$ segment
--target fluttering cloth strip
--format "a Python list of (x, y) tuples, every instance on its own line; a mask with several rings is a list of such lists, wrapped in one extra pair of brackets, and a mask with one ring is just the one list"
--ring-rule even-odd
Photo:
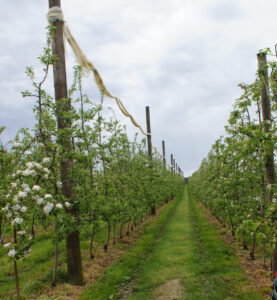
[(94, 76), (95, 81), (100, 91), (106, 96), (115, 100), (120, 110), (124, 115), (130, 119), (134, 126), (138, 128), (144, 136), (151, 135), (151, 133), (146, 133), (142, 128), (135, 120), (133, 117), (127, 110), (120, 99), (114, 96), (107, 90), (99, 73), (91, 61), (89, 61), (79, 46), (77, 42), (73, 36), (67, 24), (64, 20), (63, 14), (61, 8), (57, 6), (53, 6), (55, 7), (50, 8), (47, 14), (48, 21), (50, 24), (58, 21), (63, 22), (64, 26), (63, 25), (64, 31), (64, 36), (67, 41), (72, 49), (76, 60), (78, 64), (82, 67), (82, 71), (85, 76), (89, 76), (90, 72), (92, 72)]

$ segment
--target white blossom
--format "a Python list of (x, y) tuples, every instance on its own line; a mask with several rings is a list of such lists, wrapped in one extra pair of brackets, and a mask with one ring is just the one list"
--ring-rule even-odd
[(32, 162), (27, 162), (26, 165), (28, 169), (30, 169), (34, 167), (34, 163)]
[(23, 214), (24, 213), (27, 211), (27, 207), (26, 206), (22, 206), (20, 210)]
[(40, 186), (36, 185), (35, 184), (32, 188), (32, 190), (37, 191), (38, 191), (42, 188)]
[(25, 189), (30, 187), (29, 186), (29, 185), (25, 183), (24, 183), (20, 186)]
[(8, 253), (9, 256), (13, 258), (14, 256), (15, 258), (16, 253), (17, 252), (13, 249), (11, 249)]
[(20, 209), (20, 205), (18, 204), (16, 204), (12, 206), (12, 210), (15, 211), (19, 211)]
[(22, 224), (23, 223), (23, 219), (21, 218), (16, 218), (12, 221), (12, 225), (17, 224)]
[(18, 196), (17, 194), (18, 198), (25, 198), (27, 196), (27, 192), (25, 191), (19, 191)]
[(42, 169), (42, 165), (39, 163), (35, 162), (33, 163), (36, 168), (41, 169)]
[(13, 203), (17, 203), (18, 201), (18, 195), (15, 195), (13, 198)]
[(50, 162), (50, 158), (46, 157), (44, 158), (43, 158), (42, 162), (45, 163), (46, 163)]
[(62, 208), (63, 208), (62, 204), (59, 203), (55, 205), (56, 207), (61, 209)]
[(24, 152), (25, 153), (23, 154), (27, 156), (32, 154), (33, 153), (29, 150), (27, 150)]
[(58, 181), (57, 184), (58, 187), (62, 187), (62, 182), (60, 181)]
[(7, 243), (5, 244), (4, 245), (5, 249), (6, 248), (12, 245), (10, 244), (12, 243)]
[(52, 195), (50, 194), (45, 194), (44, 197), (45, 199), (50, 198), (52, 198)]
[(17, 187), (17, 183), (16, 182), (12, 182), (11, 184), (12, 188), (13, 188)]
[(65, 204), (66, 207), (69, 208), (71, 204), (70, 203), (66, 201)]
[(43, 170), (45, 173), (49, 173), (49, 169), (47, 168), (43, 168)]
[(37, 204), (40, 205), (44, 202), (44, 199), (39, 197), (37, 198), (39, 199), (36, 199)]
[(18, 231), (17, 233), (18, 235), (22, 235), (22, 237), (25, 233), (26, 235), (26, 231)]
[(14, 142), (13, 144), (13, 148), (14, 146), (16, 148), (21, 146), (21, 143), (17, 142)]
[(22, 171), (22, 175), (26, 177), (27, 176), (29, 176), (35, 174), (35, 171), (30, 169), (25, 169), (27, 170)]
[(45, 214), (48, 215), (49, 215), (49, 214), (52, 210), (54, 206), (54, 204), (49, 202), (48, 201), (46, 205), (43, 209)]
[(2, 210), (3, 211), (8, 211), (9, 207), (9, 204), (6, 205), (8, 206), (3, 207)]
[(21, 185), (22, 187), (26, 193), (30, 192), (30, 188), (28, 184), (24, 183)]
[(45, 200), (37, 195), (33, 197), (36, 201), (38, 205), (41, 205), (44, 201)]

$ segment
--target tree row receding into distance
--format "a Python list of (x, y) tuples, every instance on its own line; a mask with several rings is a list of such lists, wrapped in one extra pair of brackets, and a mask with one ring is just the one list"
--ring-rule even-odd
[(269, 49), (260, 51), (258, 55), (258, 70), (256, 74), (256, 80), (251, 84), (240, 84), (242, 95), (235, 103), (229, 118), (225, 136), (216, 141), (208, 155), (203, 161), (198, 171), (193, 174), (190, 180), (193, 192), (222, 224), (230, 227), (232, 232), (241, 242), (244, 249), (249, 249), (251, 258), (253, 261), (258, 252), (265, 266), (265, 258), (271, 256), (272, 260), (272, 274), (274, 275), (277, 269), (277, 232), (276, 228), (277, 222), (277, 209), (275, 175), (276, 163), (273, 156), (277, 145), (277, 66), (276, 60), (268, 62), (267, 57), (273, 57)]
[[(108, 119), (103, 118), (103, 93), (100, 94), (98, 101), (91, 101), (82, 91), (82, 69), (77, 65), (74, 70), (74, 81), (68, 93), (68, 97), (57, 101), (44, 88), (50, 67), (57, 64), (57, 57), (51, 54), (50, 41), (56, 27), (49, 27), (48, 43), (39, 59), (43, 69), (42, 79), (37, 81), (33, 68), (28, 67), (26, 73), (32, 84), (32, 89), (22, 92), (23, 97), (35, 102), (33, 109), (36, 121), (33, 130), (21, 128), (14, 140), (4, 146), (1, 141), (0, 154), (0, 253), (9, 255), (14, 268), (17, 295), (20, 299), (18, 261), (30, 253), (38, 235), (44, 231), (53, 231), (53, 249), (54, 257), (52, 285), (55, 285), (58, 262), (59, 244), (66, 239), (68, 274), (69, 282), (75, 284), (83, 284), (81, 258), (76, 264), (76, 258), (80, 257), (80, 235), (90, 239), (90, 258), (94, 259), (93, 242), (100, 229), (106, 232), (105, 252), (111, 241), (115, 242), (116, 232), (122, 238), (124, 228), (128, 235), (131, 228), (139, 224), (147, 214), (172, 199), (183, 183), (183, 178), (165, 167), (161, 160), (155, 156), (149, 161), (145, 139), (139, 142), (137, 135), (131, 141), (127, 135), (125, 128), (117, 121), (115, 116)], [(6, 128), (2, 127), (1, 134)]]

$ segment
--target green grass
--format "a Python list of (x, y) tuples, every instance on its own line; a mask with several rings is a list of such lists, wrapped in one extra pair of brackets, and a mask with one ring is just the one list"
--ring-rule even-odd
[(193, 198), (188, 199), (188, 192), (187, 187), (180, 196), (167, 207), (153, 223), (148, 225), (143, 236), (127, 254), (117, 263), (109, 267), (101, 279), (83, 293), (81, 299), (117, 299), (128, 284), (133, 288), (127, 299), (136, 300), (144, 300), (154, 299), (154, 290), (171, 279), (179, 279), (184, 292), (183, 298), (190, 300), (209, 299), (213, 300), (234, 299), (244, 299), (253, 300), (264, 299), (249, 287), (245, 274), (241, 269), (236, 255), (231, 251), (218, 234), (213, 226), (209, 223)]
[[(48, 289), (51, 285), (52, 277), (54, 251), (53, 234), (52, 229), (51, 231), (43, 232), (36, 236), (31, 254), (18, 261), (19, 277), (19, 281), (22, 299), (32, 299), (42, 294), (44, 289)], [(10, 299), (11, 295), (15, 295), (15, 284), (13, 264), (10, 258), (4, 253), (3, 246), (0, 250), (0, 299)], [(59, 243), (59, 268), (57, 271), (57, 283), (67, 282), (66, 259), (65, 240)], [(99, 245), (103, 245), (106, 238), (106, 227), (101, 223), (100, 232), (95, 237), (95, 243), (96, 247)], [(90, 240), (83, 235), (81, 237), (81, 247), (83, 254), (88, 253)]]
[[(92, 299), (97, 300), (116, 299), (127, 287), (131, 292), (127, 299), (135, 300), (154, 299), (154, 289), (172, 279), (179, 279), (184, 292), (184, 299), (192, 300), (207, 299), (215, 300), (230, 299), (264, 299), (258, 294), (249, 288), (247, 280), (240, 266), (237, 258), (224, 242), (215, 229), (206, 219), (203, 213), (194, 199), (188, 196), (188, 191), (186, 187), (183, 192), (179, 194), (177, 198), (166, 206), (155, 220), (147, 222), (144, 226), (143, 235), (120, 260), (108, 267), (102, 277), (93, 285), (86, 289), (80, 299)], [(53, 232), (45, 232), (37, 236), (31, 255), (19, 262), (20, 283), (23, 299), (36, 299), (45, 289), (50, 287), (52, 275), (54, 246), (52, 241), (53, 237)], [(14, 293), (15, 287), (12, 263), (7, 255), (2, 255), (4, 250), (0, 249), (0, 299), (10, 299), (10, 295)], [(65, 242), (63, 241), (60, 246), (58, 281), (63, 282), (67, 281), (65, 258)], [(102, 232), (96, 236), (96, 244), (103, 244), (107, 232), (102, 227)], [(88, 252), (89, 240), (82, 236), (81, 245), (83, 253)]]
[(119, 261), (107, 268), (104, 274), (97, 283), (88, 288), (82, 295), (80, 299), (92, 299), (96, 300), (101, 299), (116, 299), (121, 288), (123, 288), (129, 282), (136, 277), (136, 274), (139, 270), (143, 261), (145, 261), (155, 248), (158, 239), (163, 233), (164, 227), (167, 223), (176, 206), (176, 201), (180, 201), (180, 194), (175, 201), (171, 202), (163, 209), (158, 217), (152, 222), (148, 222), (144, 224), (144, 234), (140, 239)]
[[(42, 289), (42, 288), (46, 287), (47, 281), (44, 277), (45, 273), (50, 269), (52, 269), (53, 245), (51, 242), (51, 233), (44, 233), (39, 236), (37, 241), (33, 246), (31, 255), (19, 261), (18, 266), (20, 274), (20, 285), (23, 299), (28, 295)], [(15, 288), (14, 275), (13, 265), (11, 261), (7, 255), (1, 255), (0, 264), (0, 299), (9, 299), (14, 292)]]

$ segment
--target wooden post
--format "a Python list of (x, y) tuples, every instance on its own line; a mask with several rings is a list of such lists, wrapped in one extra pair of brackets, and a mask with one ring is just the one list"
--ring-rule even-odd
[(173, 159), (173, 173), (175, 174), (176, 173), (175, 164), (175, 159)]
[[(71, 158), (67, 158), (68, 154), (72, 151), (72, 147), (70, 130), (71, 126), (71, 118), (67, 115), (71, 110), (71, 103), (67, 93), (67, 82), (66, 73), (65, 56), (63, 30), (63, 22), (59, 21), (55, 21), (52, 25), (56, 27), (55, 34), (52, 40), (52, 53), (59, 58), (53, 66), (54, 76), (54, 81), (55, 97), (57, 108), (57, 120), (59, 132), (57, 141), (61, 146), (65, 154), (65, 155), (60, 164), (61, 171), (62, 191), (64, 197), (72, 203), (74, 199), (73, 190), (73, 182), (70, 176), (70, 172), (73, 166), (73, 162)], [(79, 233), (78, 229), (76, 227), (67, 237), (66, 242), (68, 278), (70, 283), (74, 285), (81, 285), (83, 282), (81, 257)], [(78, 208), (72, 204), (72, 209), (69, 210), (69, 214), (77, 221), (78, 215)], [(60, 0), (49, 0), (49, 8), (56, 6), (61, 7)]]
[(163, 163), (166, 170), (166, 160), (165, 155), (166, 157), (165, 150), (165, 142), (163, 139), (162, 143), (162, 147), (163, 159)]
[[(270, 99), (268, 93), (269, 87), (268, 83), (268, 79), (267, 62), (266, 53), (260, 53), (257, 55), (258, 63), (258, 72), (260, 79), (262, 83), (260, 92), (261, 94), (261, 98), (262, 116), (264, 123), (264, 132), (266, 133), (270, 131), (271, 125), (271, 104)], [(272, 141), (267, 141), (265, 149), (265, 164), (266, 170), (267, 184), (271, 185), (268, 195), (268, 200), (270, 206), (271, 205), (274, 194), (275, 175), (274, 162), (274, 149), (272, 145)], [(271, 252), (272, 262), (272, 279), (277, 269), (277, 246), (276, 242)]]
[[(262, 116), (264, 123), (264, 132), (269, 132), (271, 125), (271, 104), (270, 99), (268, 93), (269, 86), (268, 85), (267, 59), (265, 53), (260, 53), (257, 55), (258, 61), (258, 66), (260, 78), (262, 82), (261, 91), (261, 98)], [(274, 159), (274, 150), (272, 146), (270, 141), (266, 148), (266, 169), (267, 183), (273, 186), (272, 187), (269, 192), (268, 196), (269, 206), (272, 202), (273, 197), (275, 180)]]
[[(146, 117), (147, 133), (150, 133), (150, 135), (147, 135), (148, 153), (150, 163), (149, 164), (150, 169), (152, 169), (152, 141), (151, 130), (150, 115), (150, 111), (149, 106), (146, 106)], [(156, 210), (155, 203), (151, 206), (151, 214), (154, 215), (156, 214)]]
[(149, 106), (146, 106), (146, 121), (147, 129), (147, 133), (150, 133), (150, 135), (147, 135), (148, 152), (148, 154), (150, 162), (152, 161), (152, 147), (151, 132), (150, 115), (150, 111)]
[(173, 173), (173, 154), (171, 154), (171, 173)]

